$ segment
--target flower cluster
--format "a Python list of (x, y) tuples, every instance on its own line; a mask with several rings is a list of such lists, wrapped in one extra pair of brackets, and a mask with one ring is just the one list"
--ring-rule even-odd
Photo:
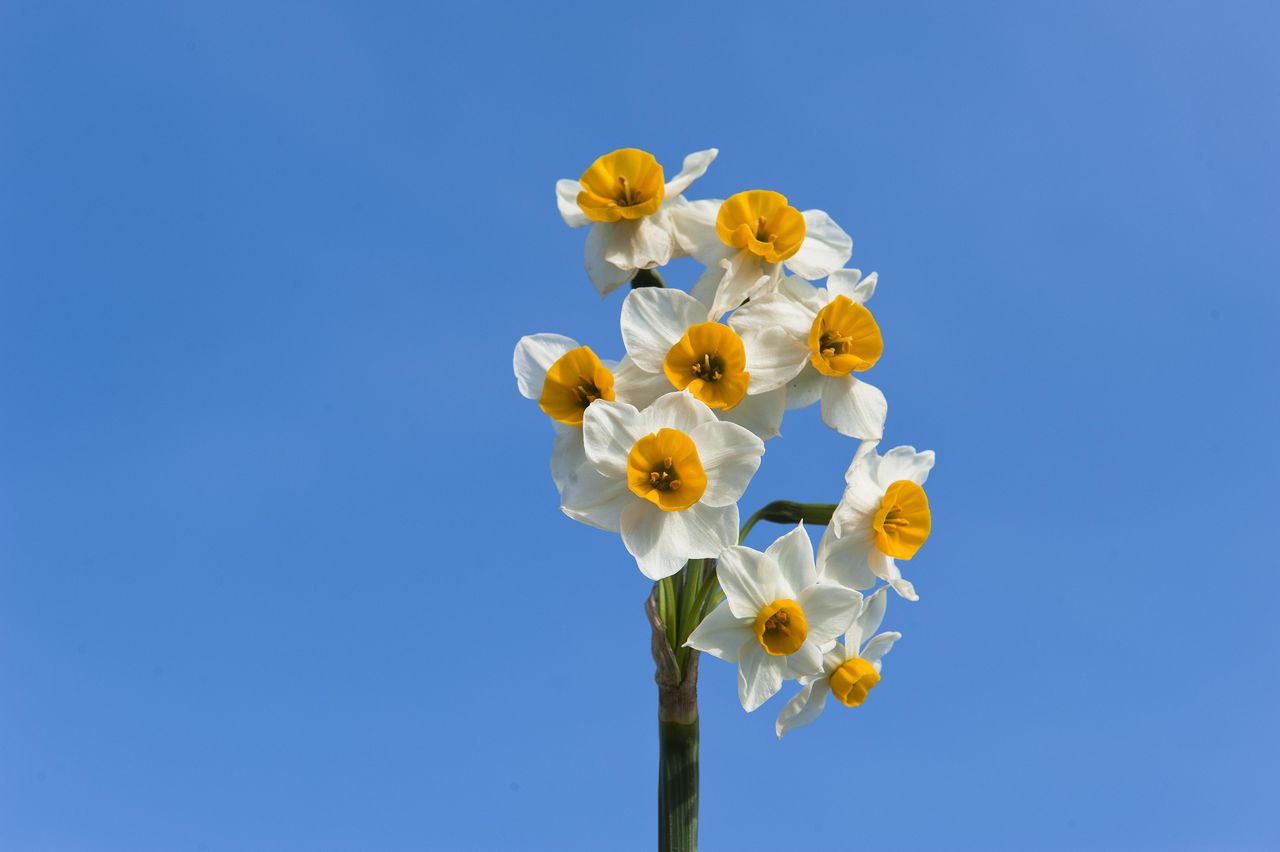
[[(667, 182), (662, 165), (648, 152), (625, 148), (600, 157), (576, 180), (560, 180), (555, 187), (560, 214), (570, 227), (589, 227), (584, 258), (588, 277), (602, 296), (631, 282), (619, 319), (625, 354), (619, 361), (601, 359), (591, 347), (559, 334), (535, 334), (518, 341), (513, 362), (519, 390), (552, 419), (556, 434), (550, 466), (564, 515), (617, 534), (643, 574), (683, 600), (661, 611), (676, 649), (697, 649), (738, 665), (741, 705), (754, 711), (794, 678), (801, 688), (776, 721), (778, 735), (815, 719), (831, 694), (846, 707), (858, 707), (880, 679), (881, 661), (900, 634), (876, 632), (885, 613), (888, 587), (908, 601), (918, 597), (897, 563), (913, 558), (930, 534), (931, 514), (923, 486), (935, 456), (903, 446), (879, 454), (888, 411), (884, 393), (858, 376), (874, 368), (884, 352), (881, 328), (867, 304), (875, 293), (878, 276), (844, 268), (852, 254), (852, 239), (822, 210), (798, 210), (779, 192), (749, 189), (722, 200), (688, 200), (683, 195), (716, 158), (715, 148), (688, 155), (679, 174)], [(841, 500), (822, 516), (827, 525), (816, 554), (803, 521), (761, 552), (740, 545), (754, 519), (741, 529), (738, 504), (785, 414), (818, 403), (823, 424), (858, 441)], [(688, 292), (667, 288), (654, 270), (679, 257), (691, 257), (706, 268)]]

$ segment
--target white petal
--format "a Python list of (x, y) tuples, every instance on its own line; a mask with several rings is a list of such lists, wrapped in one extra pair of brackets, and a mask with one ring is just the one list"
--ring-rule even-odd
[(919, 599), (912, 583), (904, 579), (894, 559), (873, 548), (869, 557), (869, 566), (872, 573), (876, 576), (885, 581), (903, 598), (914, 601)]
[(886, 585), (882, 587), (869, 597), (864, 598), (861, 610), (846, 634), (846, 642), (852, 654), (856, 656), (859, 649), (867, 637), (872, 636), (881, 624), (886, 608), (887, 602)]
[(901, 632), (886, 632), (874, 637), (863, 650), (860, 655), (863, 659), (870, 663), (879, 671), (881, 667), (881, 660), (891, 649), (897, 640), (901, 638)]
[(832, 272), (841, 268), (850, 258), (852, 251), (852, 239), (822, 210), (808, 210), (803, 212), (806, 226), (805, 236), (799, 251), (785, 262), (787, 267), (796, 274), (811, 281), (826, 277)]
[(762, 393), (750, 393), (734, 407), (716, 412), (718, 417), (723, 421), (742, 426), (762, 440), (768, 440), (778, 436), (782, 420), (785, 412), (786, 396), (785, 388), (780, 388)]
[(795, 410), (807, 407), (820, 399), (823, 390), (825, 386), (825, 377), (809, 364), (806, 364), (796, 378), (787, 385), (787, 393), (786, 406), (787, 410)]
[(591, 224), (591, 220), (583, 213), (577, 202), (577, 196), (583, 190), (580, 181), (569, 179), (560, 179), (556, 184), (557, 206), (562, 217), (568, 226), (575, 228)]
[(875, 576), (870, 570), (869, 559), (874, 547), (873, 533), (863, 534), (851, 533), (843, 537), (836, 537), (829, 527), (820, 543), (817, 562), (819, 569), (819, 575), (823, 582), (829, 582), (853, 589), (868, 589), (875, 585)]
[[(830, 302), (831, 298), (827, 290), (820, 288), (797, 276), (784, 276), (778, 285), (777, 292), (792, 300), (803, 307), (812, 319)], [(806, 328), (805, 335), (809, 332)]]
[(827, 677), (852, 656), (856, 656), (856, 646), (851, 653), (847, 645), (837, 642), (831, 644), (823, 654), (823, 661), (824, 673)]
[(754, 639), (751, 620), (738, 618), (733, 615), (727, 603), (722, 603), (705, 617), (689, 636), (686, 645), (717, 657), (728, 662), (734, 663), (738, 662), (738, 653), (744, 643)]
[(615, 384), (614, 389), (617, 402), (624, 402), (642, 410), (647, 407), (660, 396), (672, 392), (673, 388), (664, 373), (651, 373), (641, 368), (628, 356), (623, 358), (614, 371)]
[(798, 694), (790, 700), (780, 713), (776, 723), (776, 734), (780, 740), (787, 732), (811, 723), (820, 715), (824, 707), (829, 689), (829, 682), (823, 677), (810, 682), (802, 688)]
[(711, 409), (688, 393), (683, 391), (673, 391), (660, 397), (641, 413), (642, 434), (654, 433), (663, 428), (675, 429), (691, 436), (698, 427), (704, 424), (717, 422), (715, 416)]
[(785, 677), (795, 679), (823, 674), (823, 653), (818, 643), (807, 638), (796, 651), (786, 656), (786, 664)]
[(629, 293), (623, 303), (620, 322), (622, 337), (630, 358), (642, 369), (651, 373), (663, 374), (663, 362), (671, 347), (679, 341), (689, 326), (707, 321), (707, 310), (698, 300), (680, 290), (654, 287), (642, 287)]
[(887, 414), (887, 401), (879, 389), (850, 375), (842, 377), (826, 377), (822, 392), (821, 416), (824, 423), (841, 434), (865, 440), (882, 438)]
[(853, 532), (864, 532), (870, 530), (875, 514), (879, 507), (884, 495), (884, 489), (869, 480), (856, 480), (847, 485), (832, 517), (830, 526), (836, 535), (842, 537)]
[(804, 613), (808, 626), (808, 640), (821, 645), (831, 641), (845, 632), (860, 612), (862, 595), (857, 591), (836, 585), (813, 585), (801, 591), (797, 601)]
[(736, 424), (715, 420), (698, 425), (690, 435), (697, 449), (699, 458), (707, 475), (707, 487), (700, 500), (710, 506), (726, 506), (734, 503), (740, 498), (759, 467), (764, 448), (762, 440), (743, 427)]
[(629, 281), (634, 274), (635, 269), (622, 269), (604, 259), (617, 223), (593, 222), (590, 228), (584, 247), (584, 262), (587, 274), (601, 296), (606, 295)]
[(664, 199), (672, 199), (681, 194), (698, 178), (705, 174), (709, 166), (718, 154), (718, 149), (711, 148), (693, 153), (686, 156), (683, 162), (681, 171), (665, 185)]
[(627, 458), (636, 441), (646, 433), (643, 429), (643, 416), (632, 406), (624, 403), (596, 400), (589, 405), (584, 413), (583, 424), (584, 446), (587, 457), (602, 474), (625, 481)]
[(806, 344), (779, 327), (748, 329), (740, 333), (746, 353), (746, 369), (750, 376), (749, 394), (758, 394), (783, 387), (797, 377), (800, 372), (809, 361), (810, 349)]
[(626, 507), (638, 500), (629, 490), (625, 481), (604, 476), (589, 462), (580, 466), (565, 482), (561, 494), (561, 509), (563, 513), (577, 521), (611, 532), (618, 532), (620, 528), (620, 518)]
[(924, 484), (935, 461), (935, 455), (933, 451), (916, 452), (914, 448), (909, 446), (899, 446), (888, 451), (880, 458), (876, 476), (879, 484), (886, 488), (895, 481), (908, 480), (920, 485)]
[(754, 300), (735, 311), (729, 323), (742, 336), (748, 331), (767, 329), (779, 329), (785, 331), (799, 342), (807, 342), (807, 338), (817, 314), (793, 299), (779, 292), (768, 294)]
[(674, 244), (667, 214), (661, 212), (635, 220), (621, 220), (615, 223), (604, 252), (604, 261), (626, 270), (644, 269), (665, 265), (671, 260)]
[(587, 461), (581, 428), (555, 422), (556, 435), (550, 462), (552, 476), (558, 492), (563, 492), (565, 484), (579, 467)]
[(876, 449), (879, 443), (874, 440), (861, 442), (855, 453), (854, 458), (846, 471), (845, 480), (847, 485), (852, 485), (857, 481), (861, 480), (874, 484), (878, 482), (875, 473), (878, 467), (880, 457)]
[(712, 320), (711, 309), (714, 302), (719, 285), (725, 274), (725, 270), (717, 260), (709, 265), (695, 281), (690, 290), (691, 295), (705, 306), (706, 315), (703, 320)]
[(721, 262), (720, 266), (726, 270), (718, 285), (709, 316), (716, 320), (749, 299), (768, 291), (771, 283), (781, 276), (778, 264), (766, 264), (756, 255), (741, 249)]
[(720, 587), (724, 591), (728, 605), (735, 617), (754, 619), (763, 608), (780, 597), (778, 591), (781, 582), (778, 566), (773, 560), (756, 550), (738, 545), (734, 545), (725, 549), (718, 557), (716, 572)]
[(724, 255), (725, 244), (719, 239), (715, 229), (715, 222), (722, 200), (709, 199), (673, 204), (668, 210), (674, 236), (682, 253), (690, 255), (705, 265), (711, 266)]
[(540, 398), (548, 369), (567, 352), (578, 347), (578, 343), (572, 339), (562, 335), (546, 333), (523, 336), (518, 342), (514, 352), (513, 365), (520, 393), (527, 398), (536, 399)]
[(787, 592), (782, 596), (794, 599), (801, 591), (814, 584), (817, 578), (812, 544), (802, 522), (793, 529), (776, 539), (764, 552), (778, 564), (781, 577), (787, 588)]
[(769, 655), (754, 637), (743, 645), (739, 654), (739, 690), (742, 706), (749, 712), (753, 711), (778, 692), (781, 686), (786, 666), (784, 658)]
[(667, 512), (646, 500), (636, 499), (623, 510), (620, 523), (623, 542), (645, 575), (655, 580), (677, 573), (688, 559), (714, 557), (735, 540), (737, 535), (738, 513), (736, 505), (722, 508), (715, 508), (696, 504), (685, 510)]
[(839, 269), (832, 272), (826, 281), (826, 287), (833, 301), (836, 296), (844, 295), (856, 304), (864, 304), (871, 298), (874, 293), (877, 281), (877, 273), (872, 273), (864, 279), (859, 269)]

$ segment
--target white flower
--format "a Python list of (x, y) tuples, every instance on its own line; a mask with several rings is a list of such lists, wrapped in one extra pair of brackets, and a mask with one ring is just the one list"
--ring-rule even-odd
[(582, 423), (586, 461), (566, 483), (562, 493), (562, 511), (570, 517), (605, 530), (621, 532), (622, 540), (644, 574), (654, 580), (675, 574), (688, 559), (713, 557), (737, 538), (739, 517), (736, 503), (759, 466), (764, 447), (761, 440), (742, 427), (717, 420), (709, 408), (685, 392), (671, 392), (659, 398), (643, 412), (626, 403), (597, 401), (587, 407)]
[(670, 389), (668, 384), (639, 369), (626, 357), (619, 363), (599, 359), (591, 349), (564, 335), (544, 333), (522, 337), (515, 348), (513, 365), (520, 393), (527, 398), (537, 400), (541, 409), (552, 419), (556, 432), (551, 461), (552, 476), (558, 491), (562, 491), (567, 480), (586, 459), (582, 437), (582, 417), (587, 406), (596, 399), (617, 400), (642, 408)]
[(718, 153), (714, 148), (696, 152), (685, 157), (681, 173), (665, 183), (663, 168), (650, 153), (625, 147), (600, 157), (583, 174), (580, 180), (562, 179), (556, 184), (557, 204), (564, 221), (571, 227), (591, 226), (584, 251), (584, 259), (588, 275), (602, 296), (630, 280), (637, 271), (667, 264), (671, 258), (686, 255), (674, 237), (670, 209), (685, 202), (681, 195), (698, 177), (703, 175)]
[(872, 367), (883, 353), (883, 341), (878, 324), (864, 303), (875, 293), (876, 273), (862, 278), (859, 269), (833, 271), (824, 290), (792, 276), (783, 279), (777, 292), (764, 295), (737, 309), (729, 323), (744, 336), (769, 332), (775, 336), (771, 351), (779, 360), (777, 371), (788, 378), (786, 408), (802, 408), (821, 398), (821, 416), (824, 423), (841, 434), (865, 440), (881, 439), (887, 415), (887, 402), (881, 390), (853, 376)]
[(740, 335), (728, 325), (707, 321), (705, 305), (681, 290), (642, 287), (631, 292), (624, 301), (621, 314), (621, 332), (631, 360), (637, 368), (666, 382), (667, 389), (685, 389), (713, 409), (721, 419), (740, 424), (765, 440), (776, 436), (784, 413), (786, 394), (785, 384), (796, 375), (790, 364), (791, 339), (779, 329), (754, 329)]
[(859, 610), (860, 593), (835, 585), (818, 585), (812, 545), (802, 523), (778, 539), (763, 553), (738, 545), (727, 548), (718, 558), (717, 577), (726, 599), (691, 634), (686, 645), (739, 665), (739, 695), (743, 708), (751, 712), (777, 693), (785, 677), (796, 678), (821, 671), (822, 650), (849, 627)]
[(709, 306), (711, 319), (717, 319), (750, 299), (776, 290), (783, 276), (783, 266), (806, 280), (817, 280), (844, 266), (852, 253), (852, 240), (823, 210), (800, 211), (789, 205), (785, 196), (764, 189), (738, 193), (724, 201), (708, 200), (682, 204), (671, 211), (676, 238), (681, 248), (708, 268), (695, 284), (692, 294)]
[(781, 738), (789, 731), (812, 722), (823, 710), (829, 693), (847, 707), (856, 707), (864, 702), (870, 689), (879, 683), (883, 657), (902, 635), (896, 632), (882, 633), (871, 638), (882, 621), (886, 605), (885, 586), (861, 602), (861, 610), (846, 635), (843, 644), (837, 644), (823, 654), (822, 672), (801, 678), (801, 690), (780, 712), (776, 725), (777, 736)]
[(899, 595), (910, 600), (918, 600), (913, 584), (902, 578), (895, 559), (911, 559), (928, 538), (931, 528), (931, 517), (928, 499), (923, 487), (935, 459), (933, 451), (917, 452), (910, 446), (897, 446), (881, 456), (872, 442), (866, 442), (859, 449), (846, 474), (846, 488), (820, 544), (823, 579), (856, 589), (870, 588), (878, 577), (888, 583)]

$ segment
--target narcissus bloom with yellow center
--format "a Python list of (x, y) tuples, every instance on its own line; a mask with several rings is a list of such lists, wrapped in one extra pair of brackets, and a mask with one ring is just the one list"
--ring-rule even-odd
[(859, 611), (861, 593), (837, 585), (819, 585), (812, 544), (802, 524), (776, 540), (764, 553), (736, 544), (721, 553), (717, 562), (717, 578), (726, 598), (691, 634), (686, 645), (739, 665), (739, 698), (745, 710), (753, 711), (779, 691), (783, 680), (821, 672), (822, 651), (850, 626)]
[(888, 632), (874, 635), (882, 621), (886, 606), (885, 586), (861, 602), (861, 608), (841, 643), (824, 652), (821, 672), (800, 678), (801, 690), (780, 712), (776, 725), (777, 736), (781, 738), (789, 731), (810, 723), (820, 715), (830, 694), (845, 707), (858, 707), (867, 700), (870, 691), (879, 683), (883, 657), (901, 636), (900, 632)]
[(739, 193), (725, 200), (718, 210), (715, 225), (717, 235), (725, 245), (739, 249), (744, 249), (770, 263), (779, 263), (795, 255), (800, 249), (806, 235), (806, 222), (800, 211), (788, 205), (786, 197), (777, 192), (758, 190)]
[(686, 203), (681, 194), (705, 172), (717, 154), (716, 148), (687, 155), (679, 174), (665, 183), (663, 166), (649, 153), (635, 148), (623, 148), (601, 156), (584, 172), (579, 180), (561, 179), (556, 186), (558, 210), (569, 227), (590, 227), (584, 251), (586, 270), (597, 290), (604, 295), (626, 283), (640, 270), (666, 265), (672, 258), (687, 255), (675, 238), (671, 210)]
[(882, 436), (888, 408), (883, 392), (854, 375), (872, 368), (883, 354), (883, 340), (878, 323), (864, 304), (874, 293), (877, 278), (875, 272), (863, 279), (859, 270), (837, 270), (829, 276), (826, 288), (818, 288), (794, 276), (783, 279), (776, 293), (765, 294), (736, 310), (729, 323), (744, 336), (770, 333), (778, 374), (787, 377), (787, 409), (798, 409), (821, 399), (822, 422), (842, 434), (864, 440), (877, 440)]
[(710, 319), (717, 319), (747, 301), (776, 290), (784, 275), (784, 268), (807, 280), (822, 279), (848, 262), (852, 251), (852, 240), (823, 210), (800, 211), (790, 205), (786, 196), (767, 190), (750, 190), (723, 200), (690, 201), (671, 210), (677, 242), (681, 249), (708, 267), (692, 288), (693, 295), (708, 306)]
[(579, 179), (582, 189), (577, 195), (576, 204), (590, 220), (597, 222), (614, 222), (620, 219), (639, 219), (657, 212), (665, 196), (664, 173), (662, 167), (650, 153), (632, 148), (623, 148), (598, 158)]
[(620, 532), (625, 546), (645, 575), (655, 580), (677, 573), (688, 559), (714, 557), (737, 539), (739, 518), (737, 502), (759, 465), (764, 448), (762, 441), (742, 426), (717, 420), (711, 409), (685, 391), (674, 391), (659, 398), (643, 411), (625, 403), (597, 401), (586, 408), (582, 429), (586, 459), (561, 491), (562, 510), (567, 516), (602, 529)]
[(931, 516), (928, 499), (923, 486), (935, 461), (933, 451), (918, 452), (910, 446), (895, 447), (881, 456), (870, 441), (860, 447), (846, 474), (846, 488), (820, 545), (825, 558), (824, 580), (855, 589), (870, 589), (878, 578), (888, 583), (899, 595), (910, 600), (918, 599), (913, 584), (903, 578), (895, 560), (908, 560), (915, 556), (931, 532)]
[(545, 333), (525, 336), (516, 344), (513, 365), (520, 393), (527, 398), (537, 401), (541, 409), (555, 424), (556, 438), (551, 461), (552, 474), (558, 490), (585, 460), (581, 428), (584, 411), (597, 399), (608, 401), (620, 400), (642, 408), (670, 389), (666, 383), (639, 369), (625, 357), (621, 363), (599, 359), (592, 349), (562, 335)]
[(781, 330), (754, 329), (743, 335), (728, 325), (706, 321), (706, 307), (684, 291), (661, 288), (642, 288), (631, 291), (622, 305), (621, 329), (628, 356), (640, 369), (665, 378), (671, 388), (685, 390), (714, 410), (719, 418), (742, 425), (764, 440), (777, 436), (785, 405), (785, 384), (795, 375), (785, 358), (789, 341)]

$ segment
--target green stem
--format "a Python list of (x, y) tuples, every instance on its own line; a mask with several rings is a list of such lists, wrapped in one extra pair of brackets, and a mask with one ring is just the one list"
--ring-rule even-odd
[(753, 514), (742, 527), (738, 539), (738, 543), (742, 544), (752, 529), (761, 518), (766, 509), (764, 507)]
[(647, 287), (665, 287), (665, 283), (660, 273), (655, 269), (642, 269), (637, 271), (631, 282), (632, 289)]
[(659, 720), (660, 751), (660, 767), (658, 800), (659, 812), (659, 852), (696, 852), (697, 846), (699, 792), (699, 727), (695, 704), (693, 720), (689, 723)]

